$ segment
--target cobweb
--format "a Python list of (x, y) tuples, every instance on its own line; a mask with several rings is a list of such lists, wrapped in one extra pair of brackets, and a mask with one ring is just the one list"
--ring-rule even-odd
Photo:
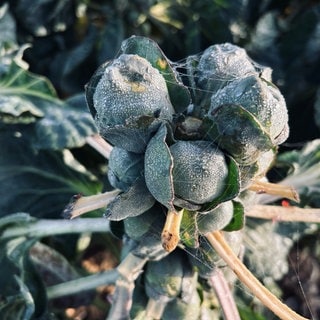
[[(315, 282), (320, 283), (319, 278), (314, 275), (306, 274), (306, 261), (313, 264), (308, 270), (313, 273), (316, 268), (320, 268), (313, 254), (306, 255), (305, 251), (305, 247), (300, 246), (301, 237), (306, 233), (310, 233), (314, 232), (314, 226), (309, 226), (302, 223), (284, 223), (276, 221), (264, 222), (254, 219), (248, 218), (243, 231), (243, 243), (245, 248), (243, 252), (243, 259), (250, 269), (270, 290), (283, 297), (285, 303), (294, 309), (301, 307), (296, 311), (315, 320), (319, 318), (319, 309), (313, 306), (317, 303), (320, 306), (319, 297), (314, 297), (314, 292), (311, 292), (304, 282), (305, 280), (310, 287), (310, 282), (315, 276)], [(237, 304), (241, 307), (246, 308), (249, 304), (254, 309), (261, 311), (269, 319), (277, 319), (269, 311), (264, 309), (251, 293), (240, 282), (233, 282), (235, 295), (240, 297), (236, 297)], [(191, 62), (185, 59), (171, 64), (176, 72), (193, 94), (195, 89), (194, 84), (198, 79), (196, 74), (190, 74), (189, 63)], [(208, 243), (207, 245), (192, 249), (182, 244), (179, 245), (179, 249), (183, 250), (195, 260), (199, 263), (204, 264), (206, 268), (213, 269), (213, 266), (205, 262), (206, 250), (213, 250)], [(214, 91), (209, 89), (204, 89), (196, 88), (197, 92), (201, 92), (204, 97), (213, 95)], [(227, 80), (219, 74), (214, 74), (214, 81), (223, 83)], [(194, 61), (199, 62), (202, 52), (191, 57)], [(159, 231), (154, 229), (154, 236), (159, 238)], [(200, 237), (200, 244), (207, 241), (205, 237)], [(314, 283), (311, 291), (315, 291), (319, 290)], [(219, 149), (219, 138), (214, 143)], [(232, 79), (233, 80), (240, 78), (236, 73)], [(99, 77), (102, 70), (98, 71), (95, 76)], [(192, 104), (186, 112), (192, 111)], [(190, 224), (190, 231), (194, 227)]]

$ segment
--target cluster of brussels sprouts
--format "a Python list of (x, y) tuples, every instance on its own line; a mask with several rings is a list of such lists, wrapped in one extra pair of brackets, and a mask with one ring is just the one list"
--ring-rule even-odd
[[(231, 236), (236, 235), (238, 241), (230, 240), (239, 252), (239, 233), (243, 223), (244, 204), (241, 196), (250, 185), (252, 180), (263, 176), (273, 160), (277, 145), (283, 142), (288, 136), (288, 117), (285, 102), (281, 94), (271, 81), (271, 70), (261, 66), (251, 60), (243, 49), (229, 43), (211, 46), (200, 55), (188, 57), (184, 66), (171, 63), (156, 44), (149, 39), (135, 36), (123, 41), (118, 57), (102, 65), (96, 72), (86, 87), (87, 102), (102, 137), (113, 146), (108, 165), (108, 176), (110, 184), (122, 192), (107, 206), (106, 215), (110, 220), (124, 220), (125, 234), (138, 243), (133, 253), (156, 261), (146, 268), (146, 293), (150, 296), (154, 286), (148, 275), (158, 269), (165, 270), (166, 263), (178, 263), (182, 258), (170, 258), (167, 253), (174, 250), (178, 244), (197, 250), (206, 243), (198, 240), (205, 234), (217, 230), (223, 230)], [(207, 257), (209, 264), (218, 265), (217, 257)], [(199, 267), (200, 274), (205, 278), (210, 270)], [(185, 84), (180, 76), (179, 67), (186, 71)], [(197, 264), (197, 259), (190, 259), (191, 264)], [(175, 231), (179, 237), (173, 240)], [(194, 295), (190, 293), (189, 298), (194, 300)], [(169, 293), (168, 301), (173, 300)], [(160, 235), (162, 231), (162, 246)]]

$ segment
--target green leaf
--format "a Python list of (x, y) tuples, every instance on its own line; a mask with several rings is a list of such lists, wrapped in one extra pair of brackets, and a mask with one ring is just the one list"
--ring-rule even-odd
[(212, 209), (219, 204), (226, 201), (234, 199), (235, 197), (239, 195), (240, 189), (240, 176), (239, 167), (235, 160), (234, 159), (230, 157), (226, 157), (228, 164), (228, 174), (227, 181), (223, 184), (225, 184), (225, 188), (221, 195), (217, 198), (213, 200), (213, 201), (202, 206), (201, 210), (198, 211), (207, 211)]
[(94, 194), (101, 190), (101, 184), (95, 180), (92, 176), (87, 173), (79, 172), (67, 165), (61, 152), (45, 151), (35, 151), (31, 148), (28, 133), (20, 132), (2, 132), (0, 136), (1, 153), (0, 158), (0, 185), (3, 186), (0, 190), (0, 217), (10, 213), (24, 211), (38, 217), (60, 217), (60, 214), (72, 195), (80, 193), (87, 194)]
[(198, 238), (199, 234), (199, 231), (197, 227), (197, 213), (184, 209), (183, 211), (183, 215), (180, 227), (180, 234), (181, 240), (185, 246), (192, 248), (195, 248), (199, 246)]
[(300, 151), (296, 150), (283, 153), (279, 155), (277, 161), (278, 165), (284, 165), (291, 168), (287, 177), (280, 182), (281, 184), (290, 185), (296, 189), (300, 196), (302, 205), (306, 203), (310, 206), (318, 208), (320, 204), (320, 139), (316, 139), (306, 144)]
[(234, 200), (233, 203), (233, 215), (232, 219), (229, 223), (223, 230), (226, 231), (235, 231), (240, 230), (244, 227), (245, 219), (244, 210), (244, 206), (239, 202)]
[[(28, 238), (23, 236), (14, 238), (0, 239), (0, 268), (4, 276), (0, 278), (1, 295), (2, 297), (0, 305), (0, 314), (3, 319), (31, 319), (32, 316), (39, 316), (45, 312), (46, 304), (46, 295), (44, 287), (39, 277), (34, 268), (29, 256), (29, 251), (38, 239), (32, 238)], [(25, 214), (16, 214), (0, 220), (0, 232), (11, 227), (22, 226), (30, 222), (29, 216)]]
[(84, 95), (75, 96), (66, 101), (63, 105), (54, 104), (43, 101), (39, 102), (41, 109), (45, 111), (45, 116), (36, 122), (35, 127), (35, 137), (34, 146), (38, 149), (46, 149), (61, 150), (65, 148), (74, 148), (83, 146), (86, 142), (87, 137), (97, 132), (94, 122), (87, 108)]
[(267, 320), (265, 317), (250, 309), (250, 307), (247, 307), (241, 306), (237, 308), (239, 309), (238, 310), (242, 320)]
[(260, 154), (261, 153), (270, 150), (273, 146), (270, 136), (264, 130), (259, 122), (252, 113), (248, 111), (240, 105), (232, 104), (226, 104), (215, 109), (209, 117), (204, 118), (203, 129), (207, 137), (211, 139), (219, 145), (219, 147), (225, 150), (238, 162), (242, 164), (250, 164), (256, 161)]
[(150, 141), (147, 147), (145, 155), (145, 176), (146, 184), (149, 190), (156, 200), (163, 204), (169, 209), (173, 209), (173, 204), (174, 194), (172, 176), (173, 160), (168, 146), (166, 143), (167, 131), (167, 127), (162, 124), (158, 131)]
[(13, 61), (5, 74), (0, 80), (0, 120), (4, 125), (17, 124), (33, 124), (33, 136), (32, 143), (35, 148), (60, 150), (66, 148), (72, 148), (84, 145), (86, 137), (96, 132), (95, 124), (87, 109), (84, 95), (80, 95), (71, 99), (67, 103), (59, 100), (52, 85), (46, 78), (30, 73), (19, 66)]
[(143, 37), (137, 36), (133, 36), (122, 42), (121, 48), (121, 53), (132, 54), (136, 54), (144, 58), (150, 62), (152, 66), (158, 69), (165, 79), (167, 84), (171, 102), (177, 112), (183, 112), (187, 108), (191, 101), (190, 93), (186, 86), (184, 86), (180, 79), (178, 75), (171, 66), (170, 62), (157, 44), (157, 43), (150, 39)]
[(137, 179), (126, 191), (119, 194), (108, 206), (106, 210), (105, 215), (109, 220), (117, 221), (122, 220), (128, 217), (132, 217), (137, 216), (143, 213), (148, 210), (154, 205), (155, 201), (154, 197), (152, 196), (147, 188), (143, 179)]

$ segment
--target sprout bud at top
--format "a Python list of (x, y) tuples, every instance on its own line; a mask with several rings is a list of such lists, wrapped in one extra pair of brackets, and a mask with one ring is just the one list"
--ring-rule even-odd
[(93, 94), (93, 105), (96, 112), (95, 117), (95, 121), (100, 133), (106, 140), (115, 145), (134, 152), (142, 152), (140, 145), (140, 139), (146, 145), (147, 141), (150, 137), (149, 127), (151, 131), (156, 131), (157, 127), (152, 126), (153, 120), (165, 120), (170, 121), (174, 112), (169, 96), (165, 80), (158, 70), (153, 67), (147, 60), (137, 55), (129, 54), (123, 54), (106, 66)]

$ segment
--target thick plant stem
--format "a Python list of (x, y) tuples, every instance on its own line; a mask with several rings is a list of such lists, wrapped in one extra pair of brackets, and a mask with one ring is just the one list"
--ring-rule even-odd
[(268, 308), (276, 315), (281, 319), (286, 320), (307, 320), (307, 318), (302, 317), (287, 306), (283, 303), (273, 294), (265, 287), (259, 281), (246, 267), (241, 261), (235, 254), (224, 239), (223, 235), (218, 231), (214, 231), (216, 232), (209, 233), (205, 235), (208, 240), (212, 246), (217, 252), (220, 256), (235, 273), (241, 282), (248, 287), (255, 296)]
[(100, 286), (105, 285), (114, 284), (118, 278), (119, 274), (116, 269), (97, 274), (92, 275), (78, 279), (73, 280), (59, 284), (51, 286), (47, 288), (47, 295), (48, 299), (53, 299), (61, 297), (68, 295), (74, 294), (88, 290), (93, 290)]
[(292, 206), (286, 207), (271, 205), (255, 205), (249, 210), (251, 211), (246, 212), (246, 216), (255, 218), (275, 220), (280, 222), (282, 221), (295, 222), (320, 223), (320, 209), (314, 208), (303, 208)]
[(111, 151), (112, 151), (112, 146), (107, 142), (98, 134), (90, 136), (89, 135), (86, 139), (86, 142), (93, 148), (98, 152), (104, 157), (107, 159), (109, 159)]
[(136, 256), (131, 253), (129, 253), (126, 257), (120, 264), (117, 268), (118, 274), (119, 272), (119, 277), (116, 282), (116, 289), (113, 295), (112, 300), (112, 304), (111, 309), (108, 315), (108, 319), (113, 320), (117, 320), (130, 319), (130, 311), (132, 304), (132, 297), (135, 286), (134, 282), (141, 273), (144, 266), (147, 261), (147, 258), (140, 258)]
[(295, 189), (290, 186), (286, 186), (284, 185), (267, 182), (255, 180), (252, 180), (252, 182), (248, 188), (248, 190), (254, 191), (261, 194), (266, 193), (266, 194), (275, 195), (292, 200), (296, 202), (300, 202), (299, 196)]
[(70, 221), (62, 219), (59, 220), (55, 219), (48, 219), (36, 220), (33, 222), (27, 224), (23, 224), (13, 227), (4, 230), (1, 236), (2, 240), (15, 237), (24, 236), (28, 237), (28, 236), (40, 238), (55, 235), (78, 233), (89, 232), (106, 232), (110, 231), (110, 224), (108, 220), (104, 218), (83, 218)]
[(177, 246), (180, 240), (180, 227), (182, 219), (183, 214), (183, 210), (179, 211), (169, 210), (167, 214), (165, 223), (161, 236), (162, 245), (165, 250), (169, 252), (172, 252)]
[(116, 190), (106, 192), (101, 194), (94, 195), (88, 196), (77, 195), (73, 196), (69, 204), (67, 205), (62, 214), (65, 218), (72, 219), (85, 213), (98, 209), (105, 207), (119, 194), (120, 190), (114, 189)]
[(162, 315), (167, 303), (164, 302), (160, 300), (162, 299), (156, 300), (149, 298), (146, 308), (146, 319), (154, 320), (157, 319), (161, 319)]
[(209, 281), (215, 292), (220, 304), (222, 310), (224, 315), (224, 320), (239, 320), (241, 319), (237, 308), (232, 294), (228, 284), (222, 272), (219, 268), (215, 268), (214, 272), (209, 279)]

